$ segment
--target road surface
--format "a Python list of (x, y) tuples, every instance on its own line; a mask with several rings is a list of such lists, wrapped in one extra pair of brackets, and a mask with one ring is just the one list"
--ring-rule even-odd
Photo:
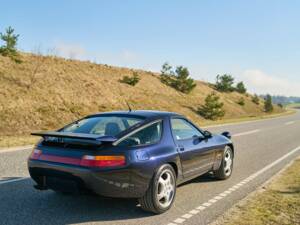
[(207, 128), (212, 132), (231, 131), (236, 150), (233, 173), (231, 179), (224, 181), (217, 181), (208, 176), (198, 178), (178, 187), (176, 200), (171, 210), (161, 215), (154, 215), (142, 211), (135, 200), (113, 199), (87, 195), (77, 196), (66, 196), (57, 194), (51, 191), (41, 192), (33, 189), (33, 183), (29, 176), (26, 166), (26, 160), (31, 150), (29, 149), (13, 151), (5, 151), (0, 154), (0, 224), (38, 224), (63, 224), (96, 224), (123, 225), (127, 224), (134, 225), (156, 225), (161, 224), (166, 225), (189, 224), (207, 224), (213, 221), (238, 201), (246, 196), (300, 154), (300, 110), (295, 114), (283, 117), (258, 121), (227, 125)]

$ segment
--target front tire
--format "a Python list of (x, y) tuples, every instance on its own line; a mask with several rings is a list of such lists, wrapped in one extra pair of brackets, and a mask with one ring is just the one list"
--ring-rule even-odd
[(148, 189), (143, 197), (138, 200), (143, 210), (152, 212), (156, 214), (160, 214), (166, 212), (172, 205), (174, 201), (176, 193), (176, 177), (175, 172), (172, 166), (168, 164), (163, 164), (157, 171), (154, 175), (152, 179)]
[(233, 168), (233, 151), (231, 147), (229, 146), (225, 146), (223, 156), (221, 163), (221, 164), (218, 170), (214, 171), (214, 176), (218, 179), (223, 180), (227, 179), (231, 176)]

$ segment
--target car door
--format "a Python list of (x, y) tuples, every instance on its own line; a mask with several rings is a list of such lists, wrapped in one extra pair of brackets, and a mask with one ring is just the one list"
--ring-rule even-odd
[(213, 165), (214, 149), (211, 145), (211, 140), (208, 138), (204, 138), (204, 136), (201, 132), (197, 127), (187, 120), (183, 118), (171, 118), (171, 127), (173, 136), (180, 156), (183, 173), (185, 178), (205, 173), (211, 169)]

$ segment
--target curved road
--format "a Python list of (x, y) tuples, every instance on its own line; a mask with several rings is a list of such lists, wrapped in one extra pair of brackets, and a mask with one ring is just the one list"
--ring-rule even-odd
[(233, 135), (236, 151), (234, 170), (231, 179), (224, 181), (217, 181), (209, 176), (200, 177), (178, 187), (176, 199), (173, 208), (163, 215), (153, 215), (142, 211), (135, 200), (113, 199), (87, 195), (77, 196), (66, 196), (57, 194), (51, 191), (40, 192), (33, 189), (33, 183), (29, 178), (26, 166), (26, 160), (31, 150), (20, 150), (0, 153), (0, 224), (52, 224), (105, 224), (114, 225), (118, 224), (153, 225), (161, 224), (166, 225), (189, 224), (207, 224), (213, 221), (238, 201), (246, 196), (282, 168), (293, 159), (300, 155), (300, 110), (295, 114), (278, 118), (228, 125), (213, 127), (208, 128), (213, 132), (230, 131)]

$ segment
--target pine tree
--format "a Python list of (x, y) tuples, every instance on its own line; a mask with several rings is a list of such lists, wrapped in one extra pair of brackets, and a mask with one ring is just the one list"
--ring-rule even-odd
[(257, 94), (254, 94), (253, 98), (252, 96), (252, 102), (258, 105), (259, 105), (259, 96), (258, 98)]
[(230, 75), (229, 74), (225, 74), (223, 75), (217, 75), (216, 79), (216, 83), (215, 86), (218, 91), (225, 92), (230, 92), (234, 91), (234, 87), (233, 86), (234, 82), (234, 78)]
[(266, 112), (272, 112), (273, 110), (272, 98), (271, 97), (268, 93), (265, 98), (265, 100), (264, 107)]
[(174, 72), (172, 69), (172, 65), (171, 67), (168, 63), (164, 63), (162, 67), (160, 79), (162, 83), (163, 83), (174, 88), (179, 91), (187, 94), (191, 92), (196, 86), (196, 84), (193, 79), (189, 77), (189, 72), (187, 68), (182, 66), (178, 66)]
[(18, 52), (16, 48), (17, 43), (19, 35), (14, 34), (14, 30), (12, 27), (8, 27), (5, 34), (1, 33), (0, 34), (0, 38), (5, 44), (0, 47), (0, 54), (3, 56), (9, 57), (17, 63), (21, 63), (20, 57)]
[(237, 83), (236, 87), (236, 91), (242, 94), (246, 93), (247, 89), (246, 90), (245, 86), (243, 82), (238, 82), (240, 83)]
[(220, 102), (220, 97), (214, 92), (210, 93), (212, 94), (207, 95), (207, 96), (205, 99), (205, 104), (201, 106), (198, 108), (198, 112), (201, 116), (205, 118), (205, 119), (216, 120), (223, 117), (225, 115), (225, 111), (223, 108), (224, 103)]

